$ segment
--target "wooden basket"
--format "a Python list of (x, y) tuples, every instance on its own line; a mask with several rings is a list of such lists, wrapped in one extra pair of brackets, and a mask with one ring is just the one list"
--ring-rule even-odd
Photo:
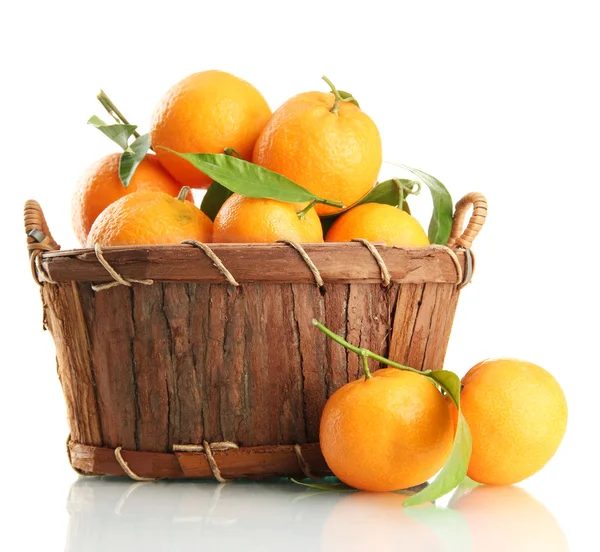
[[(318, 444), (320, 414), (327, 398), (339, 387), (361, 375), (360, 359), (320, 333), (310, 324), (314, 317), (353, 343), (418, 369), (442, 369), (459, 293), (474, 272), (470, 245), (484, 222), (488, 206), (482, 194), (470, 193), (457, 203), (449, 245), (416, 249), (389, 247), (366, 242), (311, 244), (203, 244), (193, 242), (172, 246), (111, 247), (62, 251), (52, 237), (38, 202), (26, 202), (25, 223), (33, 275), (41, 287), (45, 327), (51, 332), (56, 345), (58, 372), (66, 401), (70, 430), (67, 446), (72, 467), (83, 475), (126, 475), (139, 480), (159, 478), (217, 478), (324, 475), (329, 473)], [(465, 216), (472, 205), (474, 210), (463, 233)]]

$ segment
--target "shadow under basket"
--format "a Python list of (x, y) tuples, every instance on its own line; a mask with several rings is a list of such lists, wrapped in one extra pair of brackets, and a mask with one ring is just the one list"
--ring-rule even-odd
[[(33, 275), (41, 288), (44, 324), (55, 340), (59, 377), (66, 401), (70, 433), (67, 446), (71, 466), (83, 475), (126, 475), (138, 480), (161, 478), (215, 478), (220, 481), (238, 477), (321, 476), (330, 474), (318, 444), (320, 415), (328, 397), (339, 387), (361, 376), (361, 361), (311, 325), (314, 317), (352, 343), (417, 369), (442, 369), (460, 289), (470, 281), (474, 266), (470, 246), (485, 220), (487, 205), (483, 195), (471, 192), (457, 203), (451, 237), (447, 246), (434, 245), (420, 249), (390, 247), (367, 242), (310, 244), (204, 244), (193, 242), (170, 246), (129, 246), (61, 251), (52, 237), (38, 202), (28, 201), (25, 206), (25, 223)], [(473, 211), (465, 231), (462, 224), (472, 205)]]

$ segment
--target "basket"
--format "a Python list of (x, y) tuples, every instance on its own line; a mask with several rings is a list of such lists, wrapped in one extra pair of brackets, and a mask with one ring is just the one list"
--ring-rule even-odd
[[(205, 244), (193, 242), (170, 246), (111, 247), (62, 251), (52, 237), (38, 202), (26, 202), (25, 223), (33, 275), (41, 289), (44, 325), (54, 337), (59, 376), (66, 402), (70, 432), (67, 447), (71, 467), (83, 475), (126, 475), (137, 480), (168, 478), (256, 478), (303, 475), (316, 477), (330, 474), (318, 444), (320, 415), (325, 402), (336, 389), (361, 375), (360, 359), (317, 331), (310, 323), (314, 317), (356, 345), (418, 369), (442, 369), (460, 289), (471, 280), (474, 265), (470, 246), (485, 220), (488, 205), (482, 194), (470, 193), (457, 203), (449, 245), (415, 249), (391, 247), (367, 242), (311, 244)], [(463, 222), (472, 205), (473, 211), (465, 231)]]

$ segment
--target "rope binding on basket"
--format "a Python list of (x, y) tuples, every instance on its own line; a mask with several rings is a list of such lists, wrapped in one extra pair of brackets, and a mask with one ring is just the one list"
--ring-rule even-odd
[(225, 277), (229, 284), (235, 287), (239, 287), (240, 285), (233, 276), (230, 271), (226, 268), (224, 264), (221, 260), (211, 248), (206, 244), (202, 242), (195, 240), (186, 240), (180, 243), (185, 244), (189, 244), (194, 246), (200, 249), (207, 255), (214, 265), (221, 273)]
[(114, 450), (114, 454), (117, 461), (127, 476), (136, 481), (144, 481), (149, 482), (158, 480), (158, 478), (151, 478), (143, 477), (138, 475), (130, 468), (128, 464), (124, 459), (121, 454), (122, 447), (120, 446)]
[(324, 286), (324, 282), (321, 275), (319, 270), (312, 260), (303, 247), (300, 243), (289, 240), (279, 240), (279, 243), (284, 243), (289, 245), (297, 251), (308, 267), (313, 275), (316, 285), (322, 290)]
[(214, 442), (209, 444), (206, 440), (202, 440), (202, 445), (195, 445), (191, 444), (185, 445), (173, 445), (173, 452), (203, 452), (215, 479), (220, 483), (225, 483), (229, 481), (223, 477), (213, 454), (213, 452), (218, 452), (237, 449), (239, 448), (237, 444), (229, 441), (221, 442)]
[(100, 244), (95, 244), (94, 249), (96, 257), (100, 263), (107, 271), (115, 281), (102, 284), (96, 284), (91, 286), (94, 291), (100, 291), (121, 285), (131, 287), (133, 282), (145, 285), (151, 285), (155, 282), (151, 279), (144, 279), (140, 280), (134, 279), (126, 279), (119, 274), (106, 260), (103, 254)]
[(373, 244), (367, 240), (362, 238), (356, 238), (352, 241), (358, 242), (362, 244), (366, 247), (373, 257), (379, 266), (382, 279), (382, 285), (387, 288), (391, 282), (391, 278), (390, 273), (381, 255)]
[(301, 446), (299, 444), (295, 444), (293, 447), (299, 466), (306, 478), (316, 480), (320, 480), (320, 477), (316, 476), (312, 473), (309, 465), (303, 455)]

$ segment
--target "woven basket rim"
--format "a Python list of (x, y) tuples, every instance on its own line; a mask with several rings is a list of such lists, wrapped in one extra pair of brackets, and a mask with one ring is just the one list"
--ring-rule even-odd
[[(119, 246), (101, 248), (104, 266), (99, 262), (97, 249), (82, 249), (44, 252), (40, 257), (40, 265), (53, 282), (69, 281), (103, 283), (115, 281), (106, 264), (126, 280), (140, 280), (194, 282), (211, 284), (255, 282), (274, 283), (316, 283), (321, 286), (328, 283), (421, 283), (425, 282), (457, 284), (462, 282), (468, 262), (466, 251), (435, 245), (419, 248), (388, 246), (383, 244), (343, 243), (309, 243), (301, 245), (301, 252), (294, 248), (299, 244), (272, 243), (268, 244), (208, 244), (208, 252), (187, 244), (139, 246)], [(224, 275), (223, 266), (232, 276), (233, 280)]]

